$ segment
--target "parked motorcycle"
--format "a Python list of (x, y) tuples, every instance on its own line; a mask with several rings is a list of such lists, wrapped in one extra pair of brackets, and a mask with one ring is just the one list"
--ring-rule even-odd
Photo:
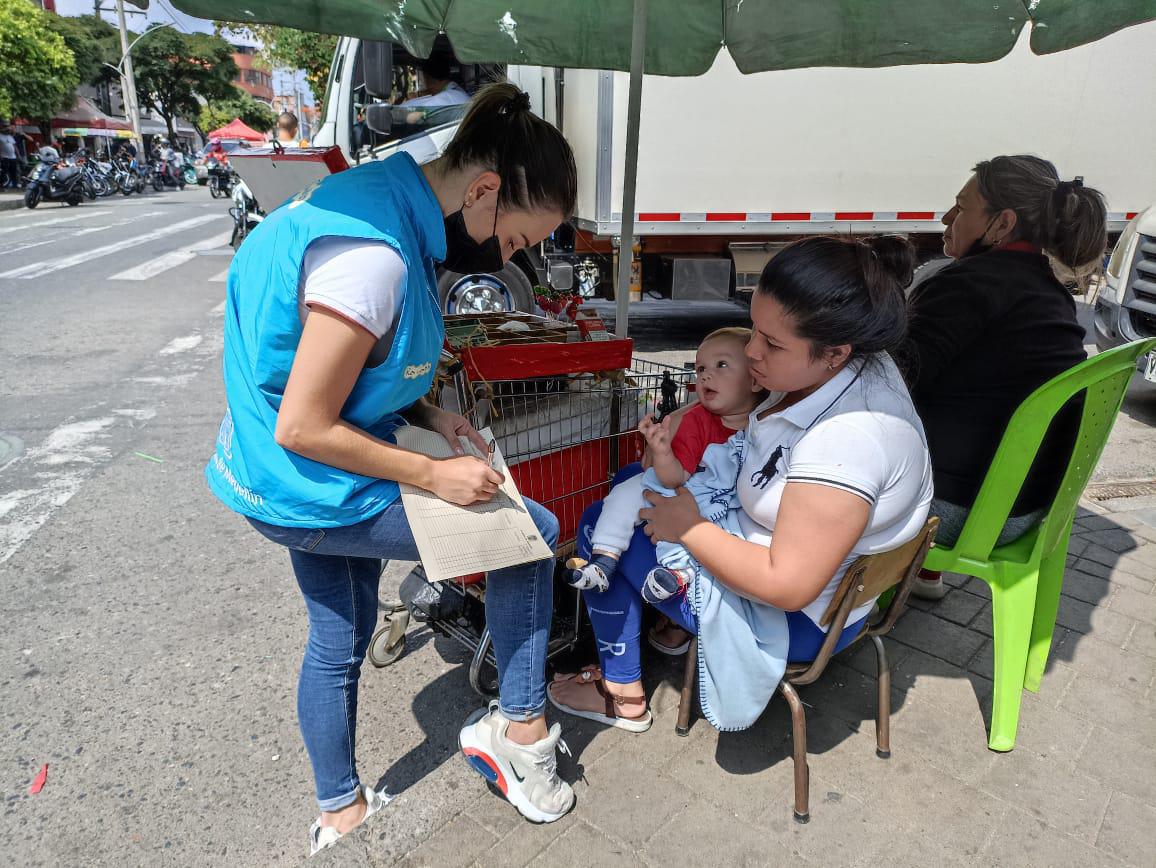
[(61, 161), (58, 153), (53, 147), (40, 148), (40, 161), (31, 173), (25, 190), (24, 203), (30, 209), (34, 209), (42, 201), (62, 201), (73, 207), (79, 205), (84, 195), (82, 170), (78, 167)]
[(144, 179), (139, 171), (136, 160), (121, 157), (114, 160), (112, 173), (114, 185), (124, 196), (128, 196), (135, 192), (143, 192), (145, 185)]
[(234, 250), (238, 248), (250, 232), (260, 224), (265, 216), (253, 195), (242, 179), (234, 174), (235, 181), (232, 191), (232, 197), (234, 205), (228, 210), (234, 221), (234, 227), (230, 243)]
[(180, 173), (185, 185), (195, 185), (197, 181), (195, 162), (190, 154), (182, 152), (177, 156), (180, 164)]
[(236, 174), (228, 163), (212, 158), (205, 163), (208, 175), (208, 184), (210, 195), (214, 198), (227, 197), (231, 195), (236, 181)]

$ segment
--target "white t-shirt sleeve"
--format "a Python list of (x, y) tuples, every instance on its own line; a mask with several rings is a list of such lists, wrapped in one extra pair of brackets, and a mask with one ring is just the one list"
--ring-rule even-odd
[(813, 483), (842, 489), (855, 494), (874, 506), (886, 485), (890, 464), (885, 450), (876, 437), (861, 428), (844, 415), (820, 423), (804, 435), (793, 448), (786, 482)]
[(398, 253), (386, 243), (339, 237), (320, 239), (309, 246), (303, 261), (300, 282), (300, 299), (303, 307), (315, 305), (329, 309), (360, 325), (379, 339), (391, 331), (400, 314), (407, 278), (406, 265)]

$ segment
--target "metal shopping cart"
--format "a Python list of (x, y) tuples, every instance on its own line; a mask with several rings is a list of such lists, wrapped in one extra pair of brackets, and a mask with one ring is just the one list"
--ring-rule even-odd
[[(571, 370), (576, 367), (592, 367), (616, 352), (606, 345), (578, 344), (584, 359), (573, 359), (573, 345), (556, 345), (538, 361), (529, 360), (524, 345), (518, 352), (502, 354), (463, 353), (461, 370), (442, 383), (438, 399), (443, 407), (465, 414), (477, 428), (491, 428), (520, 491), (553, 511), (560, 523), (558, 562), (573, 552), (579, 519), (587, 506), (605, 496), (616, 472), (641, 458), (644, 444), (636, 426), (648, 412), (664, 414), (686, 403), (692, 389), (693, 371), (629, 357), (630, 341), (614, 341), (626, 345), (626, 364), (609, 370)], [(403, 584), (402, 601), (385, 608), (384, 622), (371, 641), (368, 657), (376, 667), (389, 665), (404, 653), (404, 636), (411, 618), (423, 621), (438, 633), (457, 640), (473, 653), (468, 673), (471, 686), (484, 696), (496, 693), (496, 665), (484, 616), (485, 582), (481, 574), (431, 586), (418, 568)], [(556, 579), (555, 608), (547, 659), (574, 649), (582, 633), (584, 618), (580, 595)], [(599, 345), (605, 351), (589, 353)]]

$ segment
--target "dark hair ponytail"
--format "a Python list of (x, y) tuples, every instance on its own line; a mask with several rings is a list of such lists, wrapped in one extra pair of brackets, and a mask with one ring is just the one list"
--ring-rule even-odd
[(1106, 206), (1100, 192), (1083, 185), (1083, 179), (1078, 177), (1072, 181), (1061, 181), (1054, 165), (1049, 161), (1030, 155), (998, 156), (974, 166), (979, 192), (994, 214), (1009, 208), (1017, 217), (1013, 237), (1037, 245), (1069, 269), (1078, 269), (1100, 259), (1106, 247)]
[(443, 157), (446, 170), (453, 171), (477, 165), (496, 172), (502, 180), (498, 202), (503, 209), (559, 211), (565, 216), (572, 214), (577, 194), (576, 168), (572, 149), (557, 128), (531, 113), (529, 96), (512, 84), (498, 83), (486, 86), (475, 95)]
[(864, 240), (823, 237), (808, 238), (788, 246), (769, 261), (760, 277), (758, 291), (774, 298), (794, 321), (796, 334), (812, 343), (812, 355), (818, 357), (828, 347), (851, 344), (853, 358), (898, 349), (906, 334), (906, 305), (904, 291), (912, 279), (915, 263), (914, 249), (903, 237), (884, 236)]

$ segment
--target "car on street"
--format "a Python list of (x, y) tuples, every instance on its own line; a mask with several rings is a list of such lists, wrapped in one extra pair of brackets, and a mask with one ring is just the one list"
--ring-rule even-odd
[[(1094, 327), (1096, 344), (1101, 351), (1139, 339), (1156, 337), (1156, 204), (1132, 218), (1121, 234), (1109, 258), (1103, 287), (1096, 298), (1094, 309)], [(1156, 353), (1150, 353), (1141, 362), (1145, 379), (1156, 383)]]

